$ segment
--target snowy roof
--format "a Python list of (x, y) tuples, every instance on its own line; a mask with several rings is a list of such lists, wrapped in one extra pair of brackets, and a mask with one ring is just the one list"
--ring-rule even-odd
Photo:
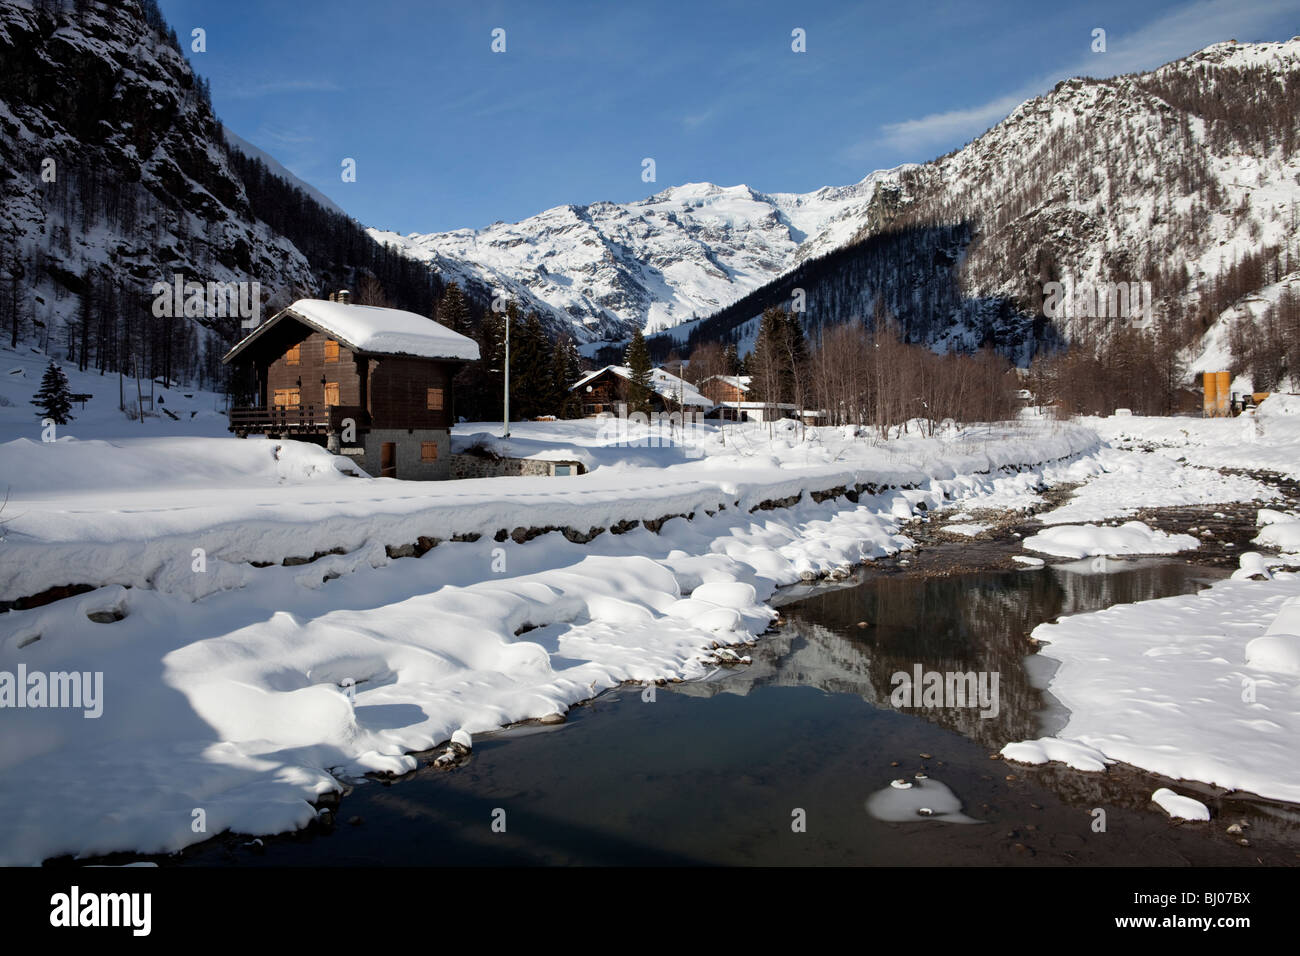
[(222, 360), (228, 362), (267, 330), (287, 316), (334, 337), (342, 344), (357, 352), (399, 355), (441, 359), (475, 360), (479, 358), (479, 348), (475, 341), (424, 316), (398, 309), (342, 303), (316, 299), (300, 299), (265, 322), (236, 345)]
[[(658, 394), (675, 402), (680, 401), (683, 406), (691, 407), (712, 408), (715, 403), (703, 395), (691, 384), (661, 368), (656, 368), (651, 370), (651, 388)], [(630, 381), (632, 376), (631, 368), (625, 366), (610, 365), (587, 374), (571, 387), (571, 391), (578, 389), (597, 377), (608, 372)]]
[(717, 380), (743, 391), (747, 391), (752, 380), (752, 376), (738, 376), (714, 375), (708, 377), (705, 381)]

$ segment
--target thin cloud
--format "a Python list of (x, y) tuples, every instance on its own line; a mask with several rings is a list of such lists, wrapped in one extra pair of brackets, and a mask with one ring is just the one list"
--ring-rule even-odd
[[(1156, 20), (1126, 36), (1107, 35), (1107, 53), (1085, 54), (1069, 65), (1022, 86), (1013, 92), (969, 108), (946, 111), (881, 126), (883, 142), (897, 150), (913, 153), (969, 140), (997, 123), (1021, 103), (1047, 91), (1060, 80), (1078, 76), (1109, 77), (1153, 68), (1209, 45), (1238, 36), (1252, 36), (1275, 27), (1282, 18), (1296, 13), (1296, 0), (1200, 0)], [(845, 151), (848, 158), (861, 158), (876, 143), (862, 142)], [(1089, 39), (1085, 36), (1080, 39), (1081, 46)]]
[(711, 120), (717, 111), (713, 108), (708, 108), (699, 113), (687, 115), (682, 117), (681, 122), (684, 127), (688, 129), (694, 129), (699, 127)]

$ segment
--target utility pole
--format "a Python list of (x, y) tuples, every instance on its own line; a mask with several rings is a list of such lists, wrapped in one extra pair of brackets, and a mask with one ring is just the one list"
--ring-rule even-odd
[(504, 364), (503, 368), (504, 380), (504, 403), (503, 426), (503, 438), (510, 438), (509, 422), (510, 418), (510, 327), (512, 323), (509, 311), (504, 314), (505, 329), (504, 346)]

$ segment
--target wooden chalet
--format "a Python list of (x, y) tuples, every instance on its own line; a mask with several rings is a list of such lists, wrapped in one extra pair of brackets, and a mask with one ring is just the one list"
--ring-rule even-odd
[(751, 380), (751, 376), (735, 376), (713, 375), (700, 382), (699, 391), (718, 405), (726, 402), (737, 403), (748, 401)]
[(452, 419), (452, 380), (465, 362), (479, 359), (477, 343), (423, 316), (401, 310), (352, 304), (345, 290), (327, 300), (300, 299), (262, 324), (225, 354), (222, 363), (250, 362), (256, 379), (256, 400), (251, 406), (231, 407), (229, 430), (242, 437), (253, 434), (310, 441), (353, 459), (370, 475), (408, 479), (448, 478)]
[[(626, 415), (632, 374), (629, 367), (611, 365), (588, 374), (569, 388), (577, 396), (583, 415), (589, 417), (605, 414)], [(685, 411), (703, 413), (712, 408), (714, 403), (701, 393), (691, 384), (661, 368), (651, 370), (649, 404), (652, 413)]]

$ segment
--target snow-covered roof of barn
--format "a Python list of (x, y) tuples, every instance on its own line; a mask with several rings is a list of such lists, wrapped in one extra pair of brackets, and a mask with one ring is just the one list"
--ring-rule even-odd
[(236, 345), (222, 360), (228, 361), (286, 316), (297, 320), (335, 338), (343, 345), (358, 352), (454, 360), (475, 360), (479, 358), (479, 346), (474, 340), (442, 325), (427, 317), (403, 310), (315, 299), (300, 299), (265, 322)]
[[(682, 404), (688, 407), (712, 408), (714, 403), (700, 392), (691, 384), (661, 368), (653, 368), (651, 372), (651, 389), (662, 397), (676, 401), (680, 398)], [(572, 386), (570, 390), (576, 390), (592, 380), (608, 372), (629, 381), (632, 379), (632, 372), (629, 366), (610, 365), (587, 374)]]

